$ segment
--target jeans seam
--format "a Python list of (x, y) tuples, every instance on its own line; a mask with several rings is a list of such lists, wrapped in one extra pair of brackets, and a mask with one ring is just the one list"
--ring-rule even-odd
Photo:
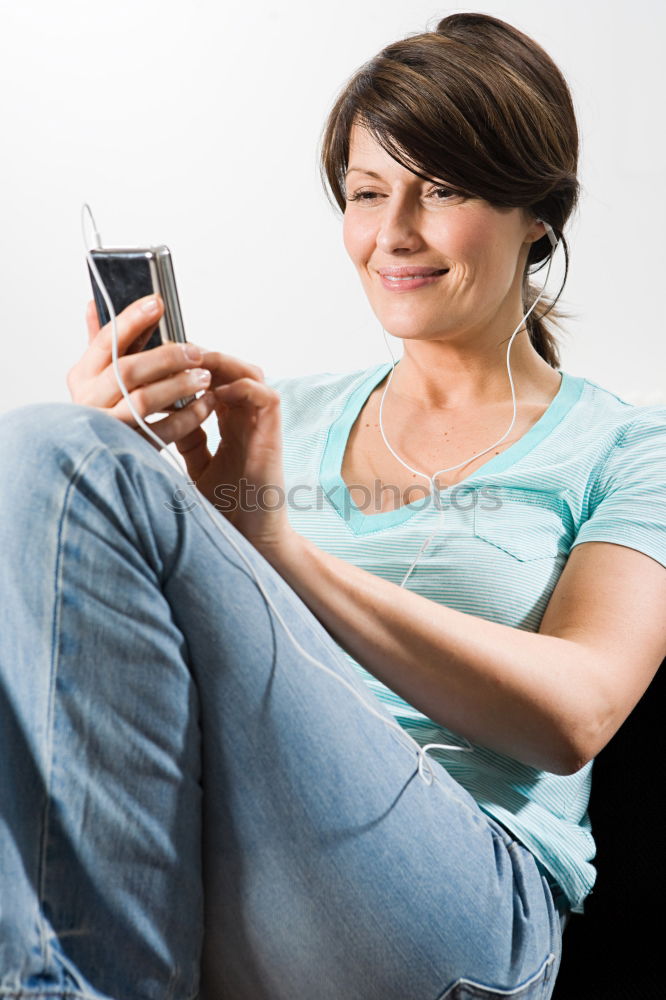
[[(45, 802), (42, 817), (42, 830), (37, 881), (38, 885), (39, 907), (38, 916), (40, 947), (45, 962), (50, 963), (51, 950), (43, 917), (43, 906), (45, 894), (46, 868), (46, 856), (48, 848), (48, 826), (50, 821), (54, 742), (55, 689), (58, 666), (58, 641), (62, 591), (62, 546), (65, 520), (68, 512), (72, 494), (86, 466), (92, 457), (103, 450), (104, 446), (95, 445), (83, 458), (68, 484), (66, 489), (58, 528), (53, 597), (54, 603), (51, 638), (51, 646), (48, 711), (46, 730), (46, 770), (44, 786)], [(38, 991), (32, 994), (23, 992), (5, 993), (0, 992), (0, 996), (72, 996), (87, 997), (91, 995), (71, 990), (50, 992)]]
[(15, 998), (15, 1000), (30, 1000), (30, 998), (36, 998), (36, 1000), (42, 1000), (42, 998), (51, 997), (61, 1000), (65, 998), (76, 998), (76, 1000), (100, 1000), (91, 993), (68, 989), (30, 990), (15, 990), (5, 991), (0, 988), (0, 998)]
[[(100, 996), (92, 994), (88, 992), (69, 988), (61, 989), (54, 988), (42, 989), (21, 989), (15, 990), (13, 987), (8, 989), (0, 987), (0, 998), (13, 998), (13, 1000), (30, 1000), (30, 998), (35, 998), (35, 1000), (42, 1000), (42, 998), (52, 997), (56, 1000), (65, 1000), (65, 998), (73, 998), (73, 1000), (100, 1000)], [(187, 1000), (199, 1000), (199, 991), (185, 998)]]
[(69, 988), (61, 989), (44, 989), (27, 990), (21, 989), (17, 990), (11, 989), (7, 991), (0, 988), (0, 998), (15, 998), (15, 1000), (30, 1000), (30, 998), (35, 998), (35, 1000), (42, 1000), (42, 998), (51, 997), (61, 1000), (65, 998), (76, 998), (76, 1000), (99, 1000), (99, 995), (96, 996), (90, 993), (78, 990), (74, 990)]
[(456, 980), (445, 990), (443, 994), (439, 994), (436, 1000), (447, 1000), (459, 986), (468, 987), (468, 992), (473, 991), (477, 993), (482, 990), (486, 995), (499, 998), (505, 996), (509, 998), (523, 992), (526, 988), (538, 985), (547, 986), (550, 980), (554, 963), (557, 955), (549, 949), (547, 956), (541, 963), (537, 971), (515, 987), (503, 988), (488, 985), (479, 981), (461, 977)]

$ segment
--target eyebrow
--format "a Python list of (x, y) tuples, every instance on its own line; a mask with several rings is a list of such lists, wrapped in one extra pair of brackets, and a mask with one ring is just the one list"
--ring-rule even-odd
[[(382, 176), (376, 172), (358, 167), (350, 167), (345, 174), (345, 180), (349, 174), (353, 172), (357, 172), (375, 178), (379, 180), (383, 180)], [(431, 183), (440, 183), (445, 186), (446, 182), (442, 181), (438, 182), (430, 178), (427, 180)], [(421, 178), (423, 183), (424, 178)]]
[(381, 176), (375, 172), (363, 169), (359, 167), (351, 167), (346, 171), (345, 178), (350, 173), (356, 171), (376, 178), (381, 180)]

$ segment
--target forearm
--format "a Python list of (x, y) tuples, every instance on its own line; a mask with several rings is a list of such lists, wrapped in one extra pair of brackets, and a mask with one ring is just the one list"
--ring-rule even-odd
[(556, 773), (569, 773), (585, 762), (578, 758), (576, 737), (580, 723), (580, 691), (576, 679), (582, 657), (591, 655), (582, 647), (567, 639), (519, 630), (443, 606), (326, 553), (296, 533), (279, 551), (263, 553), (288, 584), (295, 590), (340, 646), (375, 676), (428, 717), (477, 744), (484, 745), (534, 767)]

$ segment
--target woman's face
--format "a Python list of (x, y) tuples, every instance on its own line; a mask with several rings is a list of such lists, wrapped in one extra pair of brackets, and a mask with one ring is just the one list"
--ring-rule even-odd
[[(524, 266), (531, 242), (543, 235), (543, 226), (521, 208), (499, 209), (478, 198), (466, 198), (447, 187), (444, 177), (440, 186), (421, 179), (397, 163), (367, 131), (354, 124), (351, 135), (343, 232), (344, 244), (359, 273), (373, 310), (386, 331), (397, 337), (425, 340), (482, 337), (490, 329), (504, 333), (511, 322), (515, 327), (522, 317), (521, 285)], [(390, 282), (378, 272), (387, 268), (408, 270), (419, 266), (447, 271), (416, 287), (408, 280)]]

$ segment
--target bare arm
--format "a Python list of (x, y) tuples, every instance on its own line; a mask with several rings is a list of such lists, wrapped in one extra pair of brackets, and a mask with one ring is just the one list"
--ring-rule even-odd
[(647, 555), (614, 543), (586, 542), (574, 548), (553, 592), (538, 633), (523, 631), (443, 606), (326, 553), (301, 536), (292, 533), (284, 544), (263, 553), (344, 649), (374, 675), (428, 717), (468, 739), (537, 768), (559, 774), (575, 773), (608, 742), (645, 691), (666, 652), (666, 569)]

